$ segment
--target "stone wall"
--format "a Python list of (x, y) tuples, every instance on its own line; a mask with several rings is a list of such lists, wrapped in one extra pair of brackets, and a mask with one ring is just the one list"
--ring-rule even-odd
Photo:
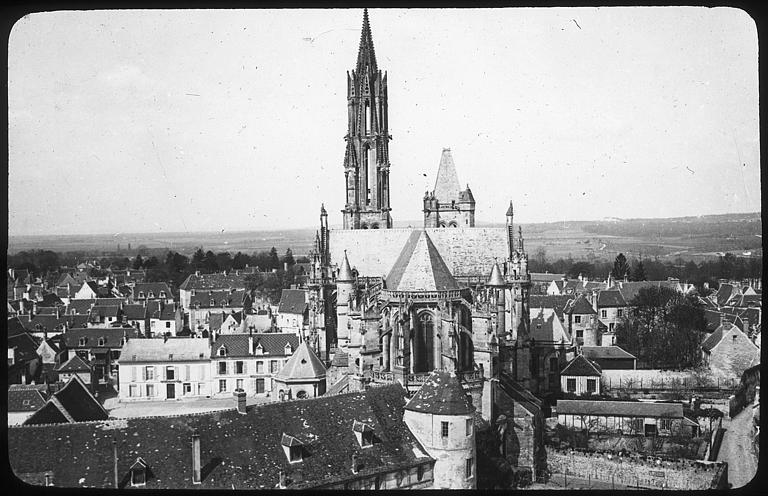
[[(495, 258), (501, 261), (507, 258), (508, 251), (505, 228), (428, 228), (427, 232), (454, 276), (489, 276)], [(350, 264), (365, 276), (387, 276), (413, 229), (400, 229), (358, 230), (331, 230), (329, 238), (331, 262), (338, 265), (342, 260), (346, 249)]]
[(702, 464), (691, 460), (668, 460), (654, 459), (650, 461), (640, 456), (621, 456), (605, 453), (574, 450), (563, 450), (547, 447), (547, 463), (550, 473), (565, 474), (583, 478), (588, 477), (625, 486), (638, 486), (642, 488), (697, 490), (715, 488), (721, 489), (727, 486), (727, 464), (721, 463)]

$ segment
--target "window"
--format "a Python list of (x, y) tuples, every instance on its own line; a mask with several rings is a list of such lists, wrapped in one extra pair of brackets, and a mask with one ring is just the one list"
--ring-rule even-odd
[(262, 374), (264, 371), (264, 362), (260, 361), (256, 362), (256, 373), (258, 374)]
[(218, 351), (218, 355), (221, 356), (226, 356), (227, 351), (225, 347), (223, 346), (221, 346)]
[(465, 477), (467, 478), (471, 478), (473, 474), (473, 458), (469, 458), (466, 460), (466, 464)]
[(614, 332), (615, 324), (616, 323), (609, 323), (609, 332)]
[(737, 340), (737, 335), (733, 335), (732, 337), (732, 341), (734, 344)]
[(622, 317), (623, 315), (623, 309), (617, 309), (617, 317)]
[(103, 337), (99, 337), (98, 340), (98, 346), (104, 346), (105, 344), (105, 339)]
[(146, 482), (146, 465), (140, 457), (133, 465), (130, 470), (131, 478), (131, 486), (145, 486)]
[(237, 379), (236, 382), (236, 387), (237, 389), (244, 390), (244, 383), (243, 379)]
[(577, 324), (581, 324), (581, 317), (580, 315), (576, 315), (575, 317), (574, 315), (574, 323)]
[(226, 375), (227, 373), (227, 362), (221, 360), (218, 364), (218, 371), (219, 375)]
[(184, 395), (188, 395), (191, 394), (192, 390), (191, 385), (190, 383), (183, 383), (183, 393)]
[(135, 384), (131, 384), (130, 386), (129, 384), (129, 397), (136, 397), (138, 396), (137, 391), (137, 387)]
[(301, 446), (291, 446), (288, 448), (289, 452), (289, 462), (294, 463), (302, 461)]
[(577, 329), (576, 333), (576, 337), (579, 339), (583, 339), (583, 330), (581, 329)]
[(226, 392), (227, 390), (227, 381), (224, 379), (220, 379), (219, 382), (219, 392)]
[(671, 430), (672, 426), (672, 420), (670, 419), (660, 419), (660, 429), (663, 430)]
[(164, 291), (160, 291), (160, 297), (162, 298), (166, 298), (166, 292)]
[(166, 321), (165, 326), (167, 327), (165, 328), (169, 328), (171, 327), (171, 323), (170, 321)]
[(442, 421), (441, 424), (441, 435), (444, 439), (448, 437), (449, 427), (449, 423), (446, 421)]
[(149, 380), (154, 380), (154, 366), (146, 366), (145, 369), (146, 380), (151, 381)]
[(167, 380), (171, 381), (175, 379), (175, 368), (172, 366), (167, 366), (166, 369), (166, 380)]
[(146, 387), (146, 396), (150, 397), (154, 397), (155, 395), (154, 389), (154, 385), (150, 384), (147, 384)]
[(425, 468), (423, 465), (419, 465), (417, 468), (417, 480), (421, 482), (424, 476)]
[(53, 486), (53, 474), (51, 473), (46, 473), (45, 476), (45, 486)]
[(466, 419), (466, 436), (471, 436), (472, 432), (472, 419)]
[(576, 379), (574, 378), (568, 378), (566, 382), (567, 382), (567, 392), (568, 392), (572, 393), (576, 391)]
[(78, 342), (78, 346), (85, 346), (86, 342), (86, 338), (85, 337), (81, 337)]
[(596, 392), (596, 379), (587, 379), (587, 391), (588, 393), (592, 393)]
[(270, 373), (276, 373), (279, 371), (278, 366), (278, 361), (276, 360), (271, 360), (270, 363)]
[(142, 291), (140, 291), (138, 296), (139, 298), (143, 298), (145, 297), (145, 293)]
[(235, 373), (238, 374), (243, 374), (244, 372), (244, 362), (242, 361), (236, 361), (235, 364), (235, 369), (236, 369)]
[(260, 379), (256, 379), (256, 394), (260, 394), (265, 392), (265, 382), (263, 378), (258, 378)]
[(607, 310), (603, 309), (602, 311), (601, 309), (601, 318), (607, 318)]

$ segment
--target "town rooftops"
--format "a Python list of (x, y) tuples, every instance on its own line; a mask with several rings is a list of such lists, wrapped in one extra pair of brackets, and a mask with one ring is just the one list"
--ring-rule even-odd
[(132, 293), (134, 298), (142, 299), (145, 298), (172, 298), (173, 296), (171, 289), (166, 282), (146, 282), (138, 283), (138, 282), (134, 285)]
[[(51, 471), (55, 485), (62, 487), (112, 487), (114, 479), (113, 439), (117, 444), (117, 472), (121, 486), (130, 484), (129, 469), (140, 456), (147, 467), (146, 488), (200, 489), (274, 489), (279, 483), (281, 470), (285, 475), (288, 488), (311, 488), (421, 465), (434, 463), (403, 421), (403, 408), (406, 391), (398, 384), (370, 388), (365, 391), (293, 401), (277, 402), (248, 407), (244, 416), (235, 409), (200, 414), (143, 418), (133, 418), (71, 424), (13, 427), (8, 429), (8, 453), (12, 471), (23, 480), (34, 474)], [(284, 433), (300, 441), (304, 459), (298, 463), (290, 463), (281, 444)], [(192, 483), (192, 434), (200, 436), (202, 479), (198, 486)], [(353, 427), (356, 420), (372, 427), (374, 443), (369, 447), (360, 448)], [(350, 469), (350, 456), (357, 453), (359, 472), (355, 475)], [(74, 452), (78, 456), (75, 464), (71, 458)]]
[(592, 306), (588, 300), (583, 295), (579, 295), (581, 296), (576, 297), (572, 302), (565, 307), (564, 312), (570, 314), (584, 315), (587, 314), (595, 314), (597, 313)]
[(137, 330), (132, 328), (97, 328), (76, 328), (70, 329), (61, 335), (64, 345), (68, 348), (120, 348), (123, 346), (122, 341), (124, 336), (129, 338), (138, 338), (139, 334)]
[(198, 361), (207, 361), (210, 357), (210, 348), (208, 339), (179, 337), (170, 337), (166, 338), (150, 338), (130, 340), (123, 346), (119, 360), (119, 364), (134, 363), (165, 362)]
[(298, 347), (275, 377), (283, 380), (292, 381), (315, 380), (324, 378), (326, 374), (326, 370), (324, 364), (310, 348), (305, 339)]
[(146, 318), (147, 310), (147, 306), (140, 304), (127, 304), (123, 306), (123, 314), (126, 320), (143, 320)]
[(740, 327), (731, 322), (724, 322), (702, 342), (701, 347), (706, 352), (711, 352), (722, 340), (725, 335), (729, 332), (736, 332), (742, 334), (744, 334)]
[(532, 282), (545, 282), (560, 281), (565, 278), (565, 274), (543, 273), (536, 273), (533, 272), (529, 273)]
[(649, 417), (664, 418), (683, 418), (683, 412), (682, 403), (658, 403), (623, 401), (561, 400), (557, 400), (556, 409), (557, 414), (587, 414), (595, 416)]
[(582, 346), (581, 350), (583, 355), (590, 360), (603, 359), (636, 359), (636, 357), (618, 346)]
[(303, 289), (283, 289), (281, 295), (278, 311), (280, 313), (302, 314), (307, 310), (308, 306), (306, 300), (306, 295), (307, 291)]
[(85, 383), (75, 374), (66, 384), (49, 398), (46, 404), (25, 421), (23, 425), (50, 424), (58, 424), (68, 422), (82, 422), (102, 420), (106, 420), (109, 416), (106, 411), (90, 392)]
[(242, 307), (243, 298), (245, 294), (245, 290), (239, 289), (234, 290), (197, 290), (195, 294), (190, 296), (190, 307), (214, 308), (227, 307)]
[(46, 399), (40, 389), (36, 388), (29, 388), (23, 389), (9, 388), (7, 399), (8, 397), (7, 412), (32, 412), (36, 411), (44, 406)]
[(459, 286), (445, 262), (426, 231), (417, 229), (411, 232), (398, 257), (386, 278), (386, 288), (393, 291), (435, 291), (458, 290)]
[(231, 273), (229, 274), (217, 273), (215, 274), (190, 274), (184, 282), (179, 287), (180, 290), (193, 290), (238, 289), (245, 289), (247, 284), (245, 283), (246, 273)]
[(558, 318), (554, 309), (548, 308), (538, 308), (531, 307), (530, 312), (530, 336), (538, 343), (570, 343), (571, 339), (563, 325)]
[(628, 306), (622, 294), (619, 290), (603, 290), (598, 293), (598, 307), (623, 307)]
[(547, 308), (554, 309), (558, 315), (562, 315), (570, 302), (574, 299), (574, 295), (530, 295), (530, 308)]
[(27, 333), (22, 333), (12, 336), (7, 337), (7, 343), (8, 349), (15, 349), (15, 358), (16, 362), (33, 360), (38, 358), (37, 351), (38, 346), (34, 339)]
[[(261, 347), (264, 355), (279, 356), (286, 356), (286, 345), (290, 345), (291, 349), (290, 354), (299, 347), (299, 337), (294, 333), (254, 333), (250, 335), (244, 334), (222, 334), (218, 335), (211, 348), (211, 357), (215, 357), (219, 356), (219, 349), (223, 346), (225, 347), (226, 357), (244, 357), (251, 356), (256, 349)], [(249, 350), (249, 340), (252, 340), (253, 346), (253, 350)]]
[(83, 359), (79, 355), (75, 354), (71, 358), (61, 365), (56, 371), (61, 374), (63, 373), (90, 372), (91, 366)]
[(406, 410), (437, 415), (464, 415), (473, 413), (475, 409), (456, 375), (442, 371), (434, 371), (428, 379), (405, 406)]
[(586, 358), (584, 355), (578, 355), (568, 363), (560, 373), (561, 376), (601, 376), (601, 369), (599, 365)]

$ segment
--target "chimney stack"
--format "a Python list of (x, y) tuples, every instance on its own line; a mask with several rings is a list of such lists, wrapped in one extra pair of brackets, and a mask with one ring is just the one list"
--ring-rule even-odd
[(195, 430), (192, 435), (192, 480), (193, 484), (201, 484), (201, 457), (200, 438), (199, 433)]
[(113, 447), (114, 481), (114, 485), (115, 489), (119, 489), (119, 482), (118, 463), (117, 442), (114, 437), (112, 443)]
[(352, 464), (351, 468), (353, 474), (357, 474), (358, 472), (358, 461), (357, 454), (353, 452), (352, 457), (352, 461), (351, 459)]
[(745, 315), (743, 318), (742, 316), (743, 326), (743, 331), (748, 337), (749, 335), (749, 320)]
[(286, 478), (285, 472), (282, 470), (280, 470), (279, 475), (279, 482), (278, 486), (280, 489), (284, 489), (287, 487)]
[(242, 389), (236, 389), (233, 394), (236, 399), (237, 410), (239, 414), (244, 415), (247, 413), (246, 408), (246, 392)]

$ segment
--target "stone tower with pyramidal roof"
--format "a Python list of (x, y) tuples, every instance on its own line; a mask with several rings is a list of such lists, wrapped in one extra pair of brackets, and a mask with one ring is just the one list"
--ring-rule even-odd
[(441, 156), (434, 190), (426, 192), (423, 200), (424, 228), (453, 227), (475, 227), (475, 201), (468, 184), (465, 190), (461, 189), (450, 148), (444, 148)]

